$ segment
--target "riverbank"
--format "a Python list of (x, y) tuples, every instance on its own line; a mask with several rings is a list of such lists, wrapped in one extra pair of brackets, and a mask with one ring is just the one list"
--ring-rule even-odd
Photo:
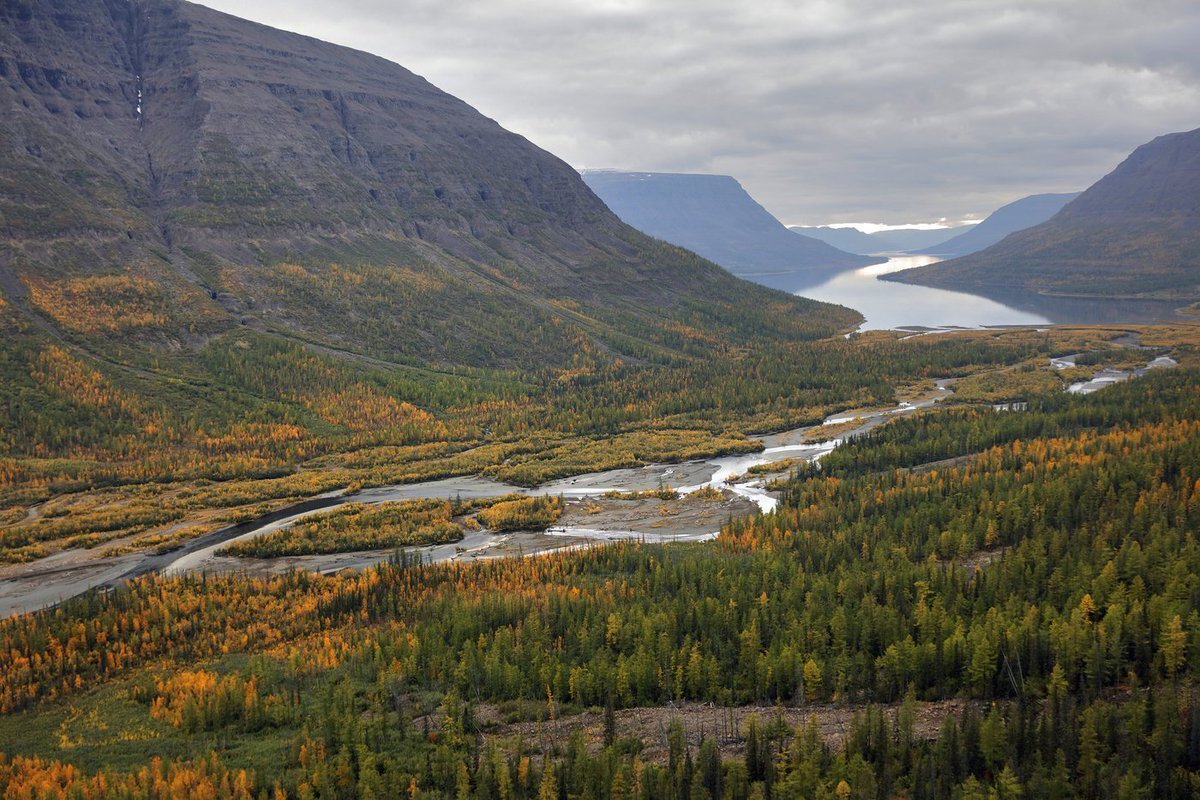
[[(542, 532), (469, 531), (456, 543), (407, 549), (430, 563), (528, 555), (628, 538), (650, 541), (701, 541), (714, 538), (727, 520), (773, 510), (779, 498), (767, 486), (799, 464), (815, 461), (848, 439), (861, 435), (891, 418), (933, 406), (951, 396), (955, 379), (942, 379), (891, 407), (853, 410), (829, 416), (823, 423), (755, 437), (763, 448), (755, 453), (588, 473), (553, 481), (531, 489), (471, 476), (378, 487), (352, 493), (334, 491), (275, 510), (258, 518), (205, 533), (168, 552), (136, 551), (114, 555), (111, 546), (65, 550), (30, 563), (0, 566), (0, 616), (43, 608), (95, 588), (113, 586), (141, 574), (233, 571), (254, 574), (276, 574), (299, 568), (327, 573), (368, 567), (394, 555), (391, 549), (266, 559), (217, 556), (216, 551), (231, 542), (287, 527), (302, 519), (347, 502), (373, 503), (424, 498), (481, 498), (513, 493), (562, 496), (567, 507), (555, 528)], [(1175, 366), (1175, 360), (1161, 355), (1139, 368), (1098, 370), (1090, 379), (1065, 387), (1073, 393), (1087, 393), (1142, 374), (1149, 369)], [(651, 497), (633, 499), (619, 495), (656, 490), (673, 487), (681, 498), (668, 500)], [(1051, 358), (1052, 369), (1076, 368), (1074, 356)]]
[[(262, 560), (217, 556), (216, 551), (229, 543), (289, 526), (308, 516), (346, 502), (372, 503), (423, 498), (479, 498), (513, 493), (563, 496), (568, 507), (559, 525), (547, 532), (496, 533), (487, 531), (469, 532), (460, 542), (408, 550), (431, 562), (527, 555), (625, 538), (639, 538), (649, 541), (698, 541), (714, 537), (727, 519), (773, 510), (778, 498), (764, 487), (775, 474), (748, 475), (750, 468), (773, 463), (814, 461), (847, 439), (871, 429), (892, 416), (935, 404), (950, 394), (947, 381), (940, 381), (933, 390), (893, 407), (844, 412), (816, 425), (755, 437), (764, 445), (760, 452), (679, 463), (660, 463), (579, 475), (549, 482), (532, 489), (472, 476), (372, 488), (352, 494), (333, 492), (294, 504), (249, 521), (210, 531), (167, 553), (141, 551), (112, 555), (110, 547), (66, 550), (30, 563), (0, 566), (0, 617), (50, 606), (92, 589), (113, 586), (140, 574), (235, 571), (269, 575), (300, 567), (325, 572), (367, 567), (392, 556), (392, 549)], [(604, 495), (652, 490), (670, 485), (684, 496), (703, 488), (717, 491), (716, 497), (675, 501), (625, 500)], [(821, 442), (811, 441), (826, 424), (839, 425), (837, 437)], [(847, 430), (846, 421), (860, 422)]]
[[(866, 432), (893, 417), (936, 405), (951, 395), (955, 379), (943, 379), (892, 407), (848, 411), (830, 416), (821, 424), (755, 437), (763, 446), (759, 452), (678, 463), (664, 463), (584, 474), (552, 481), (531, 489), (471, 476), (371, 488), (354, 493), (330, 492), (243, 522), (203, 534), (168, 552), (137, 551), (113, 555), (110, 547), (66, 550), (30, 563), (0, 567), (0, 617), (50, 606), (91, 589), (112, 586), (144, 573), (235, 572), (266, 575), (302, 568), (325, 573), (369, 567), (394, 555), (392, 549), (264, 559), (218, 556), (216, 552), (229, 543), (291, 526), (300, 520), (347, 502), (373, 503), (424, 498), (483, 498), (512, 493), (562, 496), (567, 508), (556, 526), (544, 532), (469, 531), (456, 543), (406, 549), (428, 562), (460, 561), (536, 554), (628, 538), (650, 541), (701, 541), (715, 537), (726, 520), (773, 510), (779, 498), (767, 486), (798, 464), (815, 461), (845, 441)], [(1067, 391), (1086, 393), (1144, 373), (1148, 369), (1175, 366), (1173, 359), (1160, 356), (1139, 369), (1098, 371), (1090, 380), (1070, 385)], [(678, 499), (621, 497), (627, 493), (654, 492), (665, 487), (676, 489)], [(1051, 367), (1060, 370), (1076, 366), (1072, 355), (1051, 359)]]

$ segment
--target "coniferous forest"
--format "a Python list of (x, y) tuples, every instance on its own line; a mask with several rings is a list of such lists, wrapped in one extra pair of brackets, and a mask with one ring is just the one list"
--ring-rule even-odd
[[(912, 415), (841, 446), (816, 467), (795, 471), (775, 514), (732, 521), (713, 544), (652, 546), (633, 542), (519, 560), (429, 566), (402, 556), (369, 571), (339, 575), (144, 577), (116, 590), (2, 623), (0, 645), (8, 663), (0, 690), (0, 779), (11, 796), (163, 796), (181, 788), (214, 796), (362, 797), (369, 796), (566, 797), (1191, 797), (1200, 786), (1200, 715), (1196, 653), (1200, 647), (1200, 374), (1181, 368), (1156, 372), (1088, 396), (1049, 393), (1018, 412), (971, 406)], [(733, 723), (688, 725), (688, 708), (742, 709)], [(834, 732), (821, 719), (838, 708), (848, 717)], [(647, 724), (638, 709), (676, 709)]]

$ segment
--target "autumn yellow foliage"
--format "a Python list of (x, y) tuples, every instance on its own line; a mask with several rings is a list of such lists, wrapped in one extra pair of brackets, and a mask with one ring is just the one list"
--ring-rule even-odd
[(27, 278), (26, 282), (33, 304), (66, 328), (89, 334), (104, 334), (164, 326), (168, 320), (166, 300), (158, 284), (141, 276), (124, 274), (89, 276), (56, 281), (50, 281), (39, 278)]

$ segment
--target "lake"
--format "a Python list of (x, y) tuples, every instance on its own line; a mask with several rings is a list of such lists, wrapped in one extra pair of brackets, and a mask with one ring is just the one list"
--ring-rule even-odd
[(878, 276), (939, 262), (939, 257), (902, 255), (889, 258), (888, 262), (841, 273), (819, 285), (797, 291), (799, 295), (856, 309), (866, 318), (859, 330), (914, 328), (968, 328), (1011, 325), (1021, 326), (1072, 323), (1130, 324), (1180, 319), (1173, 302), (1146, 300), (1099, 300), (1057, 297), (1015, 292), (989, 297), (962, 292), (883, 281)]

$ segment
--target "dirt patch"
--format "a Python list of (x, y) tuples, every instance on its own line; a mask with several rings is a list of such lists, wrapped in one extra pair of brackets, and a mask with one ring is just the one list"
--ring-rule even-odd
[(1006, 552), (1007, 548), (1001, 547), (993, 549), (977, 551), (961, 558), (956, 561), (955, 565), (971, 573), (982, 570), (998, 559)]
[(907, 468), (911, 473), (922, 473), (935, 470), (948, 469), (964, 465), (977, 456), (977, 453), (972, 453), (917, 465)]
[(804, 437), (804, 442), (819, 443), (826, 442), (855, 433), (863, 426), (863, 419), (857, 419), (817, 426), (808, 430)]
[(15, 613), (42, 608), (78, 594), (93, 586), (112, 580), (128, 571), (140, 559), (137, 555), (108, 558), (101, 557), (100, 547), (86, 550), (72, 550), (64, 551), (28, 564), (8, 565), (0, 568), (0, 619)]
[[(644, 743), (642, 757), (649, 760), (667, 760), (667, 731), (676, 719), (683, 725), (686, 742), (697, 748), (704, 737), (712, 737), (718, 742), (723, 758), (744, 756), (746, 734), (751, 716), (757, 716), (760, 726), (765, 727), (780, 721), (792, 732), (801, 724), (815, 719), (826, 745), (841, 750), (849, 734), (852, 718), (865, 707), (815, 704), (800, 707), (760, 706), (725, 707), (694, 703), (676, 706), (625, 709), (614, 712), (616, 737), (636, 737)], [(500, 738), (520, 737), (530, 746), (546, 750), (561, 746), (572, 733), (582, 729), (589, 748), (597, 751), (604, 746), (604, 713), (600, 710), (591, 710), (553, 720), (530, 721), (505, 724), (497, 707), (484, 704), (477, 708), (476, 717), (486, 736)], [(936, 739), (948, 714), (960, 718), (969, 705), (969, 701), (955, 699), (916, 703), (913, 735), (923, 742)], [(900, 704), (881, 706), (890, 721), (895, 721)]]
[(549, 482), (541, 486), (540, 490), (550, 494), (565, 494), (570, 497), (573, 493), (611, 490), (623, 492), (632, 491), (652, 490), (666, 486), (691, 486), (709, 482), (716, 468), (708, 459), (670, 464), (653, 464), (638, 468), (617, 469), (565, 478)]

